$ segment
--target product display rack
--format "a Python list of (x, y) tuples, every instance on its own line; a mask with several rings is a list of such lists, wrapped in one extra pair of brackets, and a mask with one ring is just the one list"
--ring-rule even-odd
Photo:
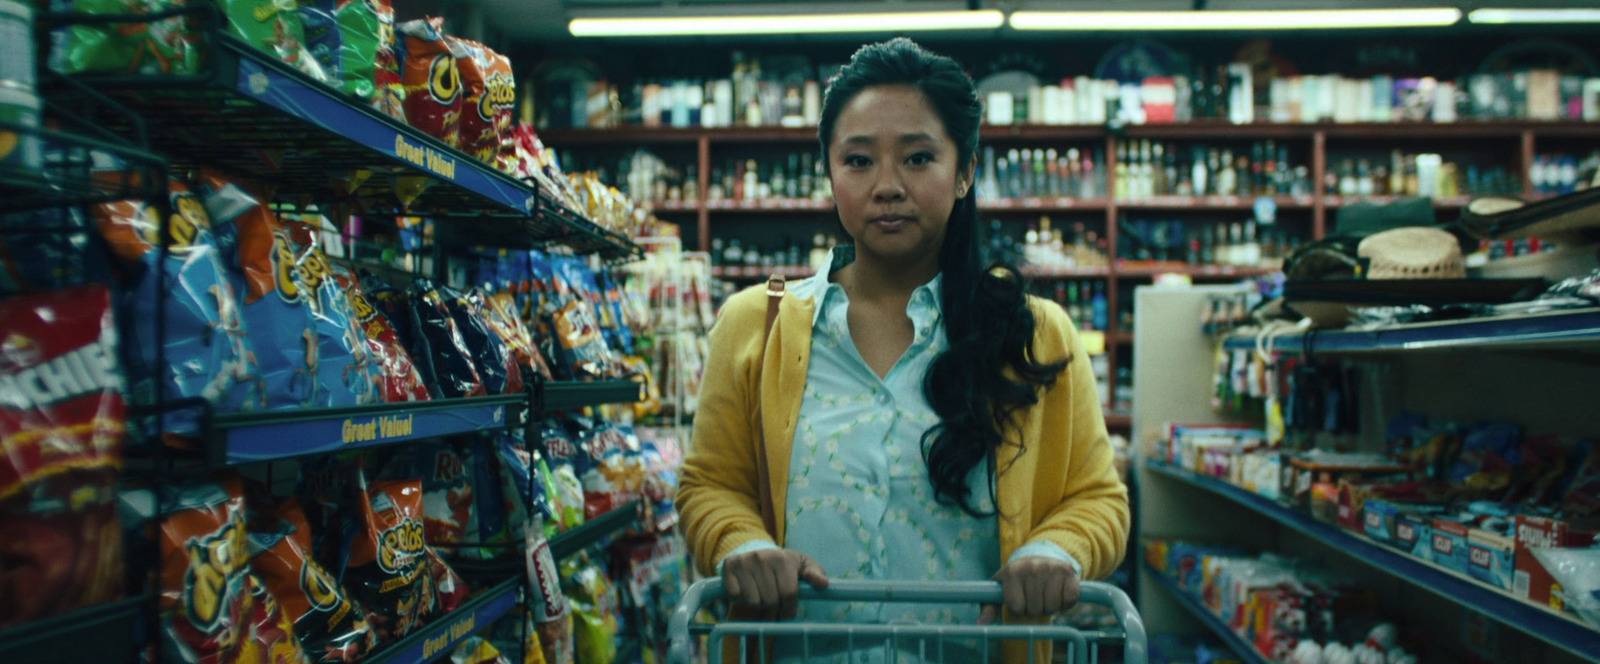
[(640, 400), (642, 387), (640, 383), (632, 380), (603, 380), (586, 382), (572, 381), (556, 381), (543, 384), (538, 401), (538, 410), (545, 412), (552, 412), (605, 404), (622, 403), (632, 403)]
[[(185, 166), (208, 166), (238, 173), (251, 173), (280, 188), (319, 200), (352, 202), (362, 209), (398, 209), (453, 218), (452, 232), (461, 243), (521, 247), (563, 244), (582, 254), (597, 253), (607, 260), (635, 258), (639, 251), (627, 239), (567, 209), (536, 187), (519, 181), (426, 134), (382, 114), (229, 35), (211, 29), (206, 71), (190, 75), (83, 75), (74, 78), (125, 103), (145, 116), (153, 147)], [(369, 173), (351, 189), (329, 174), (352, 174)], [(281, 163), (266, 163), (261, 154), (281, 152)], [(116, 129), (133, 130), (109, 116), (101, 121)], [(152, 20), (156, 17), (122, 17), (123, 22)]]
[(1498, 621), (1545, 640), (1591, 662), (1600, 662), (1600, 631), (1581, 622), (1574, 616), (1519, 599), (1498, 588), (1373, 541), (1365, 536), (1316, 520), (1308, 513), (1284, 507), (1273, 501), (1225, 481), (1149, 460), (1146, 465), (1150, 471), (1222, 496), (1278, 524), (1291, 528), (1379, 570), (1384, 571), (1445, 598), (1489, 615)]
[(213, 440), (209, 455), (214, 463), (233, 464), (265, 461), (433, 438), (476, 431), (503, 429), (523, 422), (529, 404), (527, 395), (510, 395), (382, 404), (356, 407), (232, 413), (216, 415), (213, 419)]
[(1174, 580), (1151, 567), (1146, 563), (1140, 562), (1141, 567), (1156, 584), (1164, 589), (1180, 604), (1192, 613), (1201, 623), (1221, 640), (1244, 664), (1272, 664), (1271, 660), (1261, 655), (1255, 647), (1237, 634), (1213, 612), (1190, 594), (1179, 587)]
[(637, 524), (641, 504), (639, 500), (634, 500), (592, 519), (586, 520), (585, 523), (551, 538), (550, 543), (551, 554), (558, 561), (563, 560), (585, 549), (606, 538)]
[(132, 662), (135, 658), (129, 647), (146, 628), (142, 623), (151, 604), (149, 597), (132, 597), (0, 630), (0, 662)]
[[(1370, 331), (1318, 331), (1303, 335), (1285, 335), (1272, 338), (1273, 349), (1279, 352), (1344, 353), (1387, 353), (1426, 350), (1468, 349), (1479, 350), (1507, 350), (1558, 347), (1592, 349), (1600, 339), (1600, 307), (1529, 315), (1469, 319), (1389, 327)], [(1256, 345), (1254, 337), (1234, 337), (1224, 342), (1227, 350), (1254, 350)]]
[(375, 664), (425, 664), (446, 659), (459, 644), (509, 613), (519, 602), (519, 595), (523, 588), (524, 579), (514, 576), (486, 589), (469, 599), (455, 611), (418, 629), (413, 633), (374, 653), (361, 661)]

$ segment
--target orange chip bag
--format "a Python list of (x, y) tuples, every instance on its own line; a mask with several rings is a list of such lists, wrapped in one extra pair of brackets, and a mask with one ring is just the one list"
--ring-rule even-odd
[(352, 545), (344, 577), (355, 598), (370, 609), (369, 619), (383, 641), (399, 638), (411, 632), (434, 608), (436, 597), (424, 538), (423, 491), (419, 480), (367, 482), (363, 473), (358, 475), (355, 518), (359, 529)]
[(251, 566), (280, 605), (308, 654), (319, 664), (354, 662), (366, 656), (376, 645), (376, 636), (368, 622), (365, 610), (353, 601), (346, 589), (311, 556), (311, 535), (308, 522), (297, 500), (291, 499), (280, 505), (275, 514), (277, 521), (264, 524), (273, 527), (250, 532)]
[(485, 317), (491, 329), (504, 340), (512, 352), (519, 368), (524, 368), (546, 380), (552, 380), (550, 369), (517, 312), (514, 296), (510, 293), (503, 292), (485, 295)]
[(402, 82), (406, 120), (412, 126), (454, 147), (462, 146), (459, 131), (464, 102), (459, 60), (464, 56), (451, 48), (442, 31), (443, 20), (439, 18), (409, 20), (399, 26), (398, 31), (403, 36), (404, 54), (402, 69)]
[(510, 57), (486, 48), (489, 64), (485, 72), (486, 86), (485, 100), (492, 114), (494, 128), (499, 142), (494, 163), (499, 170), (506, 173), (515, 173), (517, 167), (516, 136), (513, 126), (514, 111), (516, 103), (516, 85)]
[(162, 492), (164, 519), (162, 523), (160, 601), (167, 652), (186, 664), (231, 664), (244, 662), (270, 664), (302, 664), (308, 662), (287, 620), (260, 580), (250, 573), (242, 481), (235, 477)]
[(425, 401), (430, 398), (424, 381), (409, 353), (401, 343), (392, 323), (375, 305), (361, 288), (359, 281), (347, 268), (331, 265), (334, 277), (350, 302), (356, 325), (364, 331), (369, 354), (381, 369), (381, 394), (383, 402)]

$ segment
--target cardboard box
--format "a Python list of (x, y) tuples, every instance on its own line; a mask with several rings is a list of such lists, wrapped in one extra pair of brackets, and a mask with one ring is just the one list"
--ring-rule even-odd
[(1431, 541), (1432, 561), (1441, 566), (1464, 574), (1468, 572), (1470, 549), (1468, 540), (1469, 526), (1461, 521), (1441, 518), (1433, 520)]
[(1468, 535), (1469, 554), (1467, 572), (1471, 577), (1506, 590), (1511, 590), (1513, 582), (1515, 541), (1513, 537), (1497, 532), (1480, 528), (1471, 528)]
[(1545, 517), (1517, 516), (1515, 523), (1514, 552), (1514, 571), (1511, 589), (1513, 594), (1539, 604), (1548, 605), (1555, 608), (1564, 608), (1558, 586), (1548, 572), (1532, 553), (1532, 548), (1568, 548), (1593, 546), (1599, 541), (1595, 533), (1577, 529), (1564, 520)]
[(1430, 513), (1403, 511), (1397, 516), (1395, 528), (1395, 537), (1391, 545), (1422, 560), (1432, 562), (1432, 525), (1433, 517)]
[(1367, 499), (1364, 504), (1363, 512), (1364, 516), (1364, 532), (1368, 537), (1377, 542), (1393, 545), (1396, 538), (1397, 519), (1402, 507), (1399, 504), (1379, 499)]

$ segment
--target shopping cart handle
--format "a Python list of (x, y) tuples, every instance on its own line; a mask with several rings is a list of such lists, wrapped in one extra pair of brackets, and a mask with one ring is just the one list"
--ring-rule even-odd
[[(991, 581), (916, 582), (909, 581), (833, 580), (826, 589), (817, 589), (805, 583), (800, 584), (799, 599), (833, 601), (922, 602), (988, 604), (1001, 604), (1004, 600), (1001, 583)], [(1117, 587), (1101, 582), (1082, 582), (1080, 586), (1080, 602), (1107, 606), (1113, 611), (1126, 637), (1125, 662), (1147, 662), (1146, 636), (1142, 620), (1127, 595)], [(719, 576), (698, 581), (688, 589), (675, 609), (669, 623), (669, 652), (666, 662), (688, 662), (690, 643), (689, 626), (702, 607), (726, 597), (726, 590)]]

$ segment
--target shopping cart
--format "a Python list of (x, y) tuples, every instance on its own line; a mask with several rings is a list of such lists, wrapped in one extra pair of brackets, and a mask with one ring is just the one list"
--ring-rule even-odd
[[(709, 664), (721, 664), (723, 643), (733, 637), (741, 651), (740, 661), (747, 661), (747, 649), (756, 648), (762, 662), (768, 662), (768, 637), (800, 639), (800, 659), (810, 660), (812, 639), (826, 638), (837, 644), (843, 638), (846, 652), (882, 651), (884, 663), (994, 661), (991, 645), (1006, 641), (1027, 641), (1030, 661), (1040, 642), (1055, 642), (1058, 661), (1099, 664), (1101, 646), (1120, 645), (1124, 664), (1147, 664), (1147, 642), (1142, 620), (1126, 594), (1112, 585), (1088, 581), (1080, 584), (1080, 602), (1110, 607), (1120, 627), (1089, 630), (1053, 625), (827, 624), (794, 621), (705, 623), (696, 620), (702, 609), (726, 595), (721, 578), (708, 578), (690, 586), (670, 618), (667, 664), (691, 664), (695, 641), (704, 637)], [(1003, 604), (1001, 584), (988, 581), (954, 582), (900, 582), (835, 580), (823, 591), (801, 584), (800, 601), (824, 601), (962, 604)], [(944, 647), (948, 642), (977, 644), (975, 651)]]

